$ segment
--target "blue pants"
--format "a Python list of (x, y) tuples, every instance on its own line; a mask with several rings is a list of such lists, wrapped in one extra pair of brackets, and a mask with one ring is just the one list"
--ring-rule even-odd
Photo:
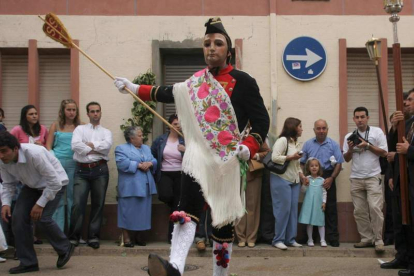
[(69, 235), (70, 240), (78, 241), (81, 238), (83, 223), (86, 210), (89, 193), (91, 193), (91, 210), (89, 222), (88, 237), (88, 242), (99, 242), (100, 232), (103, 216), (103, 212), (108, 184), (109, 178), (109, 173), (107, 164), (102, 164), (91, 169), (77, 166), (75, 173), (74, 184), (74, 193)]
[(289, 245), (294, 243), (297, 234), (298, 212), (298, 205), (300, 186), (298, 183), (292, 183), (272, 173), (270, 174), (270, 185), (273, 208), (273, 212), (275, 219), (275, 235), (272, 242), (273, 245), (281, 242)]
[[(66, 187), (66, 192), (63, 197), (62, 197), (58, 207), (52, 217), (58, 225), (61, 230), (64, 231), (65, 226), (65, 222), (69, 230), (69, 225), (71, 214), (71, 210), (73, 203), (73, 187), (75, 170), (76, 166), (76, 162), (72, 159), (58, 159), (68, 175), (69, 181), (68, 185)], [(66, 213), (65, 211), (66, 208)]]

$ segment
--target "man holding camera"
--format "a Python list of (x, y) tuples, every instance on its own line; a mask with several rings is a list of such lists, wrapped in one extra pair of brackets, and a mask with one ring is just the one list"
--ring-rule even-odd
[(354, 248), (375, 247), (375, 252), (384, 252), (384, 244), (382, 238), (382, 233), (384, 217), (382, 212), (383, 204), (383, 192), (381, 174), (381, 169), (379, 159), (382, 156), (386, 156), (388, 150), (386, 136), (380, 128), (376, 127), (368, 126), (369, 115), (368, 110), (364, 107), (357, 107), (354, 111), (354, 115), (353, 120), (358, 128), (354, 132), (348, 133), (345, 137), (343, 145), (344, 158), (346, 162), (352, 161), (352, 166), (350, 178), (351, 186), (351, 194), (354, 207), (354, 215), (358, 231), (361, 237), (361, 242), (354, 244)]

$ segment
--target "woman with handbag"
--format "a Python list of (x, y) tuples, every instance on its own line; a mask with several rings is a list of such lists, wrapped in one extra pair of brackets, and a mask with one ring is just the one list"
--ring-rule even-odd
[(247, 241), (247, 246), (251, 248), (255, 247), (260, 220), (261, 193), (262, 179), (264, 166), (261, 161), (266, 154), (271, 151), (266, 142), (264, 142), (258, 152), (254, 157), (254, 158), (248, 161), (249, 165), (249, 169), (247, 172), (247, 185), (245, 193), (246, 195), (246, 214), (241, 219), (235, 228), (237, 238), (239, 247), (245, 247)]
[(275, 235), (272, 242), (273, 246), (282, 250), (286, 250), (287, 246), (298, 247), (303, 246), (296, 242), (298, 215), (298, 204), (300, 188), (299, 181), (306, 181), (306, 178), (302, 172), (300, 166), (300, 146), (297, 140), (302, 134), (302, 129), (301, 120), (290, 117), (285, 120), (283, 129), (273, 147), (272, 157), (272, 161), (277, 164), (282, 165), (283, 169), (277, 173), (271, 170), (270, 182), (273, 207), (273, 212), (275, 219)]

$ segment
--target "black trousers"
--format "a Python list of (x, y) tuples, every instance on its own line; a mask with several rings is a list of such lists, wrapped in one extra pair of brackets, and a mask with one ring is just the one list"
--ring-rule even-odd
[[(203, 209), (205, 202), (200, 185), (190, 176), (184, 173), (183, 172), (181, 182), (181, 194), (180, 201), (178, 206), (178, 210), (181, 210), (192, 216), (192, 220), (198, 224), (200, 219), (202, 216)], [(219, 228), (213, 227), (212, 232), (212, 239), (216, 241), (221, 243), (226, 242), (232, 242), (234, 239), (234, 233), (233, 226), (229, 224)]]
[[(44, 191), (35, 189), (24, 186), (17, 200), (12, 216), (13, 220), (12, 225), (13, 232), (15, 237), (15, 246), (20, 263), (25, 266), (36, 265), (38, 262), (33, 243), (33, 229), (30, 214), (33, 207)], [(43, 210), (42, 216), (36, 225), (44, 234), (56, 252), (60, 255), (64, 254), (70, 249), (70, 243), (68, 239), (52, 218), (61, 198), (65, 191), (66, 187), (62, 187), (62, 189), (57, 193), (55, 198), (47, 203)]]
[(389, 178), (386, 173), (384, 181), (384, 196), (386, 207), (384, 224), (385, 222), (384, 229), (383, 240), (389, 242), (393, 242), (394, 238), (393, 221), (393, 214), (392, 209), (393, 205), (392, 200), (392, 192), (388, 184)]
[(270, 188), (270, 171), (264, 168), (263, 173), (261, 195), (260, 221), (258, 235), (258, 240), (265, 243), (271, 244), (274, 237), (275, 225), (275, 219), (273, 213), (273, 208), (271, 195)]
[[(326, 238), (327, 242), (331, 242), (338, 241), (339, 243), (338, 221), (337, 202), (337, 198), (336, 181), (334, 180), (329, 190), (327, 190), (327, 200), (325, 212), (325, 228)], [(327, 178), (331, 176), (334, 170), (325, 170), (323, 174), (323, 178)]]
[[(394, 238), (395, 248), (397, 252), (395, 258), (407, 263), (410, 269), (414, 269), (414, 232), (413, 225), (402, 225), (401, 200), (400, 196), (393, 196), (392, 199), (393, 228), (394, 228)], [(414, 202), (411, 200), (411, 216), (413, 221), (414, 214), (413, 212), (414, 206)]]
[[(161, 201), (167, 204), (170, 208), (171, 213), (177, 210), (177, 207), (180, 199), (181, 189), (181, 171), (161, 171), (161, 176), (160, 180), (157, 184), (158, 198)], [(171, 241), (172, 237), (173, 227), (173, 223), (169, 222), (168, 238), (167, 236), (168, 241)]]

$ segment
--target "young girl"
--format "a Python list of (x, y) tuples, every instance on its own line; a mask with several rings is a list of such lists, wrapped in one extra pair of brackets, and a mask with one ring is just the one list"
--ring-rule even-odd
[(320, 236), (321, 246), (326, 248), (327, 244), (325, 238), (325, 218), (324, 213), (327, 196), (327, 192), (323, 185), (324, 179), (321, 177), (323, 173), (321, 165), (318, 159), (310, 157), (307, 161), (305, 167), (306, 174), (309, 175), (309, 186), (303, 185), (301, 190), (305, 192), (305, 197), (302, 206), (299, 218), (299, 222), (303, 224), (307, 224), (308, 246), (313, 247), (314, 243), (312, 238), (313, 226), (318, 226)]

